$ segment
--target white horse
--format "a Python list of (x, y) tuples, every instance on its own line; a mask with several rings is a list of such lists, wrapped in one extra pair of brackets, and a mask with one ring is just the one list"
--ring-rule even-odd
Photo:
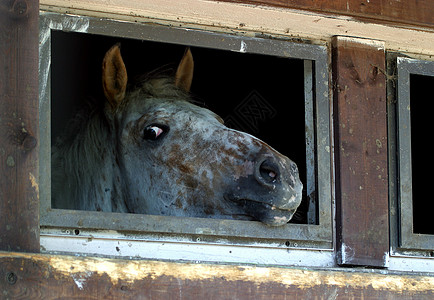
[(243, 220), (257, 220), (272, 226), (283, 225), (291, 219), (301, 201), (302, 195), (302, 186), (295, 163), (260, 140), (248, 134), (228, 128), (224, 125), (222, 119), (212, 112), (190, 103), (188, 94), (193, 76), (193, 58), (189, 49), (184, 54), (174, 78), (166, 77), (147, 78), (139, 87), (127, 89), (127, 72), (121, 56), (119, 45), (115, 45), (107, 52), (103, 61), (102, 83), (106, 99), (104, 104), (76, 117), (66, 135), (53, 147), (52, 158), (52, 207), (57, 208), (176, 216), (221, 218)]

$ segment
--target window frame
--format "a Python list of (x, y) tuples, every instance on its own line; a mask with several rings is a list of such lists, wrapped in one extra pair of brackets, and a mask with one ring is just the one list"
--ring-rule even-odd
[(388, 62), (389, 60), (388, 73), (394, 78), (390, 82), (388, 88), (388, 95), (396, 101), (388, 101), (389, 119), (389, 159), (390, 185), (389, 183), (390, 205), (390, 215), (391, 223), (390, 225), (392, 254), (401, 255), (419, 256), (432, 257), (434, 248), (434, 235), (414, 233), (413, 228), (412, 173), (411, 133), (410, 74), (429, 76), (434, 76), (434, 61), (411, 58), (396, 54), (389, 54)]
[[(73, 232), (79, 232), (80, 238), (86, 231), (89, 236), (98, 236), (98, 232), (105, 232), (100, 239), (105, 239), (107, 231), (116, 232), (127, 232), (130, 239), (134, 234), (138, 240), (152, 239), (156, 236), (175, 236), (175, 240), (180, 242), (201, 240), (216, 244), (245, 245), (259, 244), (264, 247), (319, 249), (333, 250), (332, 201), (334, 188), (332, 160), (332, 140), (329, 87), (329, 54), (326, 46), (288, 41), (233, 35), (155, 25), (133, 23), (104, 19), (41, 12), (40, 18), (40, 161), (40, 203), (41, 245), (48, 251), (57, 251), (44, 246), (44, 238), (56, 236), (66, 238), (74, 236)], [(311, 183), (308, 191), (316, 187), (318, 198), (318, 217), (315, 211), (310, 211), (310, 219), (317, 219), (319, 224), (290, 224), (277, 228), (270, 228), (258, 222), (194, 218), (187, 218), (160, 216), (51, 209), (51, 179), (50, 94), (51, 30), (58, 30), (111, 36), (176, 44), (182, 44), (226, 50), (304, 59), (305, 101), (315, 117), (306, 119), (312, 131), (306, 138), (312, 146), (308, 150), (314, 156), (310, 163), (315, 167), (316, 172), (310, 173)]]

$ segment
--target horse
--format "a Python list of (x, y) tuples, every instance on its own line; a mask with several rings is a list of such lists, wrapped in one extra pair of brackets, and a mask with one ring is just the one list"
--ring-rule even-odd
[(147, 76), (137, 85), (129, 85), (126, 68), (120, 52), (120, 45), (116, 44), (107, 51), (103, 59), (102, 70), (102, 84), (105, 97), (103, 105), (91, 107), (74, 118), (65, 133), (52, 148), (52, 208), (189, 217), (259, 221), (270, 226), (284, 225), (291, 219), (301, 202), (303, 185), (300, 181), (296, 164), (262, 141), (249, 134), (226, 127), (218, 115), (207, 109), (193, 103), (190, 91), (193, 77), (194, 61), (191, 51), (188, 47), (176, 70), (175, 76), (159, 75)]

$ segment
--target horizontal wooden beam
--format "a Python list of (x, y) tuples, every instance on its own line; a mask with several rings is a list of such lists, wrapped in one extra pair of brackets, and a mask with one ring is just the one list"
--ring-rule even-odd
[(382, 0), (378, 1), (360, 0), (336, 0), (332, 1), (326, 0), (236, 0), (223, 0), (225, 1), (242, 3), (257, 4), (299, 9), (324, 13), (340, 14), (368, 20), (384, 22), (392, 22), (396, 24), (411, 24), (430, 27), (434, 28), (434, 2), (431, 0), (408, 0), (404, 1), (398, 0)]
[(340, 271), (248, 266), (220, 265), (134, 260), (124, 260), (116, 259), (13, 253), (0, 252), (0, 289), (5, 299), (27, 298), (50, 299), (68, 298), (105, 299), (282, 299), (335, 299), (339, 297), (361, 299), (419, 299), (432, 297), (434, 289), (434, 277), (369, 271), (364, 272), (349, 270)]
[(362, 22), (349, 17), (322, 15), (309, 12), (250, 6), (224, 2), (195, 0), (181, 0), (177, 1), (163, 0), (144, 1), (140, 0), (112, 0), (108, 2), (104, 0), (40, 0), (41, 10), (64, 13), (70, 13), (89, 16), (111, 18), (125, 21), (151, 23), (194, 29), (202, 29), (219, 32), (238, 33), (250, 36), (269, 36), (286, 39), (307, 40), (311, 43), (320, 44), (330, 43), (332, 36), (343, 35), (385, 41), (385, 49), (395, 51), (434, 56), (434, 37), (432, 31), (416, 30)]

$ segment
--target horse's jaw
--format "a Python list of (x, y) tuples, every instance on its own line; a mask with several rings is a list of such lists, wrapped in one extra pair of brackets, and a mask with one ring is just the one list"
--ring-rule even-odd
[(236, 215), (232, 215), (233, 219), (246, 220), (250, 220), (259, 221), (267, 225), (272, 226), (280, 226), (284, 225), (290, 221), (295, 213), (301, 201), (301, 196), (296, 197), (294, 196), (292, 208), (279, 207), (270, 203), (265, 202), (264, 199), (258, 200), (247, 198), (240, 197), (232, 194), (225, 194), (225, 200), (233, 203), (237, 205), (243, 213)]

